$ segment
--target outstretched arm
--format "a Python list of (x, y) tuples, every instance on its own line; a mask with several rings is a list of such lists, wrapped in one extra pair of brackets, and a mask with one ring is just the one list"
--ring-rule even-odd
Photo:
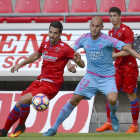
[(134, 57), (138, 58), (140, 61), (140, 54), (139, 54), (133, 49), (129, 47), (128, 48), (126, 44), (125, 46), (122, 47), (122, 50), (128, 53)]
[(31, 63), (40, 58), (42, 54), (41, 54), (37, 52), (36, 52), (32, 54), (26, 59), (22, 62), (16, 65), (15, 65), (11, 68), (11, 72), (14, 73), (14, 71), (18, 71), (18, 69), (24, 65)]
[[(113, 58), (117, 57), (121, 57), (129, 55), (131, 55), (127, 52), (123, 51), (117, 52), (113, 51)], [(127, 47), (132, 48), (132, 44), (126, 44)]]

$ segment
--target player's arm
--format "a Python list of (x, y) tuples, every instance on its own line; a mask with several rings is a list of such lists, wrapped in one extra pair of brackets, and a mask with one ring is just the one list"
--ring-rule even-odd
[(67, 68), (69, 72), (76, 73), (76, 70), (77, 64), (71, 64), (71, 60), (69, 60), (67, 64)]
[(79, 67), (84, 68), (85, 67), (85, 63), (84, 62), (81, 58), (81, 57), (80, 53), (76, 52), (74, 54), (74, 61)]
[[(120, 51), (120, 52), (115, 53), (117, 52), (113, 52), (113, 56), (112, 54), (113, 58), (117, 57), (121, 57), (125, 56), (130, 55), (129, 53), (124, 51)], [(126, 44), (127, 47), (132, 48), (132, 44)]]
[(126, 52), (127, 53), (128, 53), (134, 57), (138, 58), (140, 61), (140, 55), (133, 49), (129, 47), (126, 46), (128, 45), (126, 45), (122, 47), (122, 50)]
[(18, 71), (18, 69), (24, 65), (31, 63), (35, 61), (40, 58), (42, 54), (37, 52), (36, 52), (32, 54), (26, 59), (22, 62), (16, 65), (15, 65), (11, 68), (11, 72), (14, 73), (14, 71)]

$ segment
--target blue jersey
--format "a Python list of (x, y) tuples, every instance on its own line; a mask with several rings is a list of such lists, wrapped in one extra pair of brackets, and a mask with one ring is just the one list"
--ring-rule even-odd
[(101, 33), (100, 37), (96, 40), (93, 40), (90, 33), (82, 35), (79, 39), (75, 41), (75, 44), (73, 48), (75, 52), (77, 50), (80, 48), (84, 48), (86, 54), (87, 62), (87, 72), (97, 76), (104, 77), (110, 77), (114, 76), (115, 72), (115, 68), (113, 64), (112, 58), (112, 54), (113, 48), (115, 48), (119, 50), (122, 50), (122, 46), (125, 46), (125, 43), (118, 40), (114, 38), (107, 35), (108, 34)]

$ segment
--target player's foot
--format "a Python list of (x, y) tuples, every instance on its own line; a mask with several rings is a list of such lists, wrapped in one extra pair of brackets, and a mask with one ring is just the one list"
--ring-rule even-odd
[(112, 127), (115, 132), (119, 130), (119, 121), (116, 116), (110, 116), (112, 125)]
[(10, 137), (17, 137), (22, 133), (24, 132), (26, 128), (25, 125), (23, 125), (17, 124), (19, 125), (15, 128), (14, 132), (11, 133), (7, 136)]
[(6, 137), (8, 132), (4, 129), (0, 129), (0, 137)]
[(138, 132), (139, 128), (137, 127), (139, 126), (129, 125), (130, 128), (124, 133), (134, 133)]
[(44, 138), (46, 136), (52, 136), (56, 134), (56, 131), (54, 129), (50, 128), (48, 131), (43, 134)]
[(112, 125), (106, 122), (104, 125), (96, 129), (97, 132), (102, 132), (106, 130), (113, 130)]

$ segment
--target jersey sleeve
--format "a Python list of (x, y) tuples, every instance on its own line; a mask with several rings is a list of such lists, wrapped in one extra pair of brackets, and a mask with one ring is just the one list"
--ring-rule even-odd
[(124, 33), (124, 42), (127, 44), (133, 44), (134, 35), (133, 31), (129, 28), (127, 28)]
[(85, 34), (83, 35), (79, 38), (76, 40), (74, 44), (72, 44), (73, 48), (74, 51), (78, 50), (78, 49), (83, 47), (83, 43), (85, 38)]
[(42, 53), (42, 48), (43, 50), (44, 43), (42, 42), (40, 46), (40, 47), (37, 52), (40, 53)]
[(66, 53), (66, 58), (73, 60), (74, 59), (74, 55), (75, 51), (69, 46), (66, 48), (66, 51), (65, 55)]
[(122, 47), (126, 45), (124, 42), (120, 41), (119, 40), (109, 36), (108, 41), (108, 46), (115, 48), (118, 50), (122, 50)]

